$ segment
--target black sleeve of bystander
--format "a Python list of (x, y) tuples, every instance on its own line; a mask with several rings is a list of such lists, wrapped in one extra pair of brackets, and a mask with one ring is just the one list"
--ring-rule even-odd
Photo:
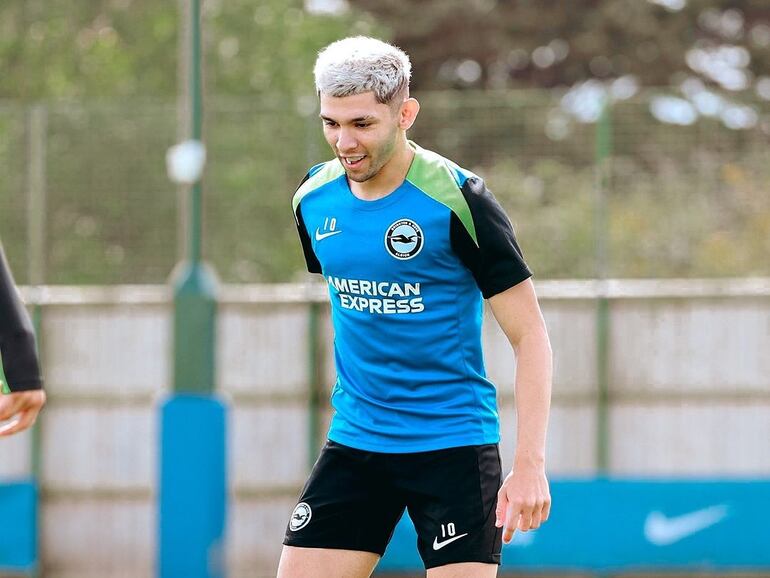
[(3, 369), (9, 389), (13, 392), (30, 390), (42, 388), (42, 380), (32, 324), (28, 314), (20, 298), (1, 245), (0, 246), (0, 353)]

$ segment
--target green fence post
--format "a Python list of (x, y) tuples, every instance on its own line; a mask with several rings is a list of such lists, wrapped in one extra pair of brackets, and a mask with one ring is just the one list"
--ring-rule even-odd
[[(323, 435), (322, 426), (322, 417), (325, 406), (324, 401), (324, 387), (322, 339), (320, 327), (321, 327), (322, 305), (308, 292), (310, 301), (308, 311), (309, 317), (308, 332), (308, 361), (309, 365), (307, 374), (308, 386), (308, 469), (311, 470), (317, 457)], [(306, 165), (311, 166), (317, 162), (320, 155), (318, 148), (318, 117), (314, 114), (310, 113), (305, 116), (304, 126), (306, 151)]]
[[(172, 279), (174, 290), (174, 392), (183, 393), (211, 394), (214, 390), (214, 366), (217, 282), (213, 270), (201, 261), (202, 203), (202, 181), (200, 175), (191, 183), (187, 230), (188, 235), (187, 248), (188, 259), (177, 266)], [(191, 32), (190, 51), (189, 87), (191, 115), (191, 140), (202, 143), (202, 108), (200, 0), (191, 0), (190, 21)]]
[[(206, 154), (202, 142), (201, 22), (200, 0), (189, 0), (190, 45), (189, 80), (191, 119), (191, 143), (199, 156), (180, 153), (175, 160), (171, 150), (168, 159), (170, 176), (180, 184), (190, 185), (187, 258), (175, 268), (171, 281), (174, 289), (174, 317), (173, 392), (160, 406), (161, 434), (160, 438), (159, 547), (158, 573), (163, 578), (223, 578), (225, 574), (224, 536), (227, 505), (226, 446), (227, 406), (215, 396), (215, 353), (217, 301), (217, 281), (213, 270), (201, 261), (202, 197), (202, 169)], [(195, 169), (185, 171), (173, 168), (176, 161)]]
[(321, 409), (321, 393), (320, 358), (321, 354), (319, 329), (320, 313), (320, 304), (311, 298), (309, 306), (309, 314), (308, 341), (309, 351), (308, 360), (309, 364), (308, 375), (308, 468), (312, 470), (319, 447), (320, 439)]
[[(45, 105), (38, 104), (31, 107), (27, 116), (28, 151), (27, 177), (27, 235), (28, 285), (36, 287), (43, 285), (46, 280), (47, 162), (48, 111)], [(42, 458), (42, 431), (44, 419), (40, 416), (31, 430), (30, 459), (30, 470), (38, 489), (37, 528), (42, 527), (40, 502), (41, 490), (40, 481)], [(42, 305), (38, 297), (32, 305), (31, 317), (33, 324), (41, 367), (43, 366), (42, 351)], [(41, 573), (40, 562), (31, 576), (36, 577)], [(38, 554), (42, 549), (40, 545), (41, 537), (38, 533)]]
[[(214, 351), (217, 281), (212, 269), (201, 261), (202, 201), (202, 181), (199, 173), (190, 184), (190, 201), (188, 205), (188, 223), (187, 260), (177, 265), (172, 278), (174, 290), (174, 392), (183, 393), (211, 394), (214, 390)], [(191, 14), (190, 19), (191, 33), (190, 68), (191, 140), (200, 143), (202, 138), (202, 103), (200, 25), (200, 0), (191, 0)]]
[(597, 297), (596, 322), (597, 340), (596, 366), (597, 372), (597, 469), (600, 476), (605, 476), (609, 469), (609, 362), (609, 325), (610, 321), (609, 304), (605, 281), (608, 276), (608, 208), (607, 193), (609, 186), (612, 143), (611, 138), (612, 132), (611, 109), (609, 95), (602, 104), (602, 111), (596, 127), (596, 182), (595, 227), (596, 277), (599, 281), (599, 293)]

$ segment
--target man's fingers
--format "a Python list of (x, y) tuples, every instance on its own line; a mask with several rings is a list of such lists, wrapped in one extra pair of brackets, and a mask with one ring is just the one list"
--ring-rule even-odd
[(548, 519), (550, 514), (551, 504), (551, 500), (550, 496), (547, 496), (543, 509), (542, 513), (541, 522), (546, 522)]
[(36, 410), (27, 410), (21, 414), (19, 418), (1, 427), (0, 428), (0, 436), (8, 436), (23, 431), (32, 425), (35, 421), (38, 411)]
[(503, 526), (506, 520), (506, 513), (508, 502), (506, 494), (503, 487), (498, 493), (497, 505), (495, 512), (496, 519), (495, 526), (499, 528)]
[(23, 399), (17, 396), (10, 394), (12, 395), (6, 395), (0, 398), (0, 421), (7, 420), (11, 418), (18, 413), (19, 413), (24, 403)]
[(20, 419), (16, 419), (0, 427), (0, 436), (8, 436), (13, 434), (17, 432), (20, 421)]
[(549, 517), (551, 504), (551, 500), (547, 481), (543, 475), (539, 475), (540, 479), (524, 477), (516, 480), (511, 472), (498, 493), (498, 503), (495, 511), (496, 519), (496, 526), (503, 528), (503, 543), (509, 543), (517, 530), (525, 532), (539, 528)]
[(0, 395), (0, 421), (7, 420), (24, 411), (33, 411), (36, 415), (44, 404), (46, 400), (46, 396), (44, 390), (36, 390), (34, 391), (17, 392), (8, 394)]
[(538, 529), (542, 522), (542, 508), (536, 507), (532, 514), (530, 528), (533, 529)]
[(520, 512), (520, 507), (517, 507), (513, 502), (509, 502), (506, 511), (503, 533), (503, 542), (508, 543), (512, 540), (519, 520)]
[(523, 505), (520, 510), (521, 512), (518, 523), (518, 529), (525, 532), (531, 529), (533, 514), (533, 505)]
[(17, 416), (14, 420), (0, 427), (0, 436), (8, 436), (25, 430), (33, 424), (42, 406), (45, 402), (45, 393), (42, 391), (30, 391), (28, 392), (18, 392), (4, 395), (0, 397), (0, 421), (8, 420)]

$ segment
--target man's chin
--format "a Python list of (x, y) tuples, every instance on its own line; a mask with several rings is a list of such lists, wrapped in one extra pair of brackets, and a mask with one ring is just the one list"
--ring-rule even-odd
[(367, 181), (375, 175), (368, 173), (360, 173), (352, 172), (345, 168), (346, 175), (349, 180), (360, 183)]

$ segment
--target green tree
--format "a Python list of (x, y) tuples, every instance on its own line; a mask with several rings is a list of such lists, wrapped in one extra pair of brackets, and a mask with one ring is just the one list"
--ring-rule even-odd
[(392, 31), (392, 40), (411, 54), (415, 67), (414, 87), (418, 90), (445, 88), (565, 87), (592, 78), (602, 79), (633, 75), (641, 86), (667, 86), (681, 82), (683, 74), (696, 74), (709, 84), (720, 86), (715, 77), (691, 69), (687, 55), (693, 48), (708, 49), (728, 46), (743, 49), (727, 58), (748, 59), (744, 67), (750, 80), (770, 70), (770, 4), (764, 0), (573, 0), (566, 2), (547, 0), (350, 0), (352, 5), (373, 15)]
[(68, 98), (130, 96), (171, 96), (176, 94), (176, 65), (178, 18), (175, 3), (149, 0), (81, 0), (74, 2), (59, 0), (4, 0), (0, 5), (0, 62), (3, 73), (0, 77), (0, 98), (11, 98), (30, 101), (48, 98)]

